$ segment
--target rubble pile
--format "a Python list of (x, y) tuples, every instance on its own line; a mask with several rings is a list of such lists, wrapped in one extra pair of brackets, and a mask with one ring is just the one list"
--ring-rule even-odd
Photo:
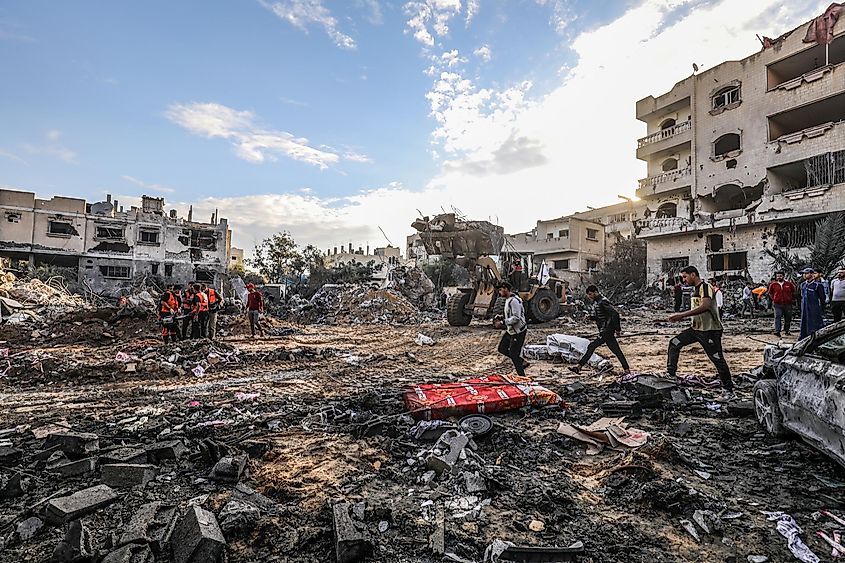
[(420, 269), (416, 267), (408, 267), (400, 266), (391, 270), (382, 289), (392, 289), (399, 292), (419, 307), (431, 308), (435, 302), (435, 285), (431, 279)]
[(32, 305), (49, 306), (53, 308), (76, 308), (83, 307), (85, 303), (81, 296), (71, 294), (66, 289), (42, 281), (38, 279), (20, 280), (11, 272), (2, 272), (0, 276), (0, 296), (17, 301), (25, 305)]
[(363, 285), (351, 284), (326, 284), (318, 290), (309, 301), (293, 296), (289, 303), (291, 320), (302, 323), (351, 324), (416, 324), (430, 320), (432, 316), (423, 312), (399, 291), (392, 289), (377, 289)]

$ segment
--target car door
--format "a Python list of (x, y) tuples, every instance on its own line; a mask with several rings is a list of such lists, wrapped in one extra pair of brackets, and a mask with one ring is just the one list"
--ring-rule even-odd
[(841, 330), (820, 333), (801, 353), (789, 353), (778, 363), (778, 396), (785, 427), (801, 436), (845, 465), (845, 327)]

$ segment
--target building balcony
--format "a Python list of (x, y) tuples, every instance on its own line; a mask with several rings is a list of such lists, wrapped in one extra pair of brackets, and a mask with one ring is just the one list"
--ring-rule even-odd
[(691, 185), (691, 166), (683, 169), (679, 169), (663, 172), (654, 176), (639, 180), (639, 186), (636, 192), (637, 197), (642, 199), (647, 197), (680, 189)]
[(636, 225), (639, 230), (638, 237), (645, 238), (652, 236), (656, 236), (677, 233), (688, 230), (691, 224), (689, 220), (683, 217), (668, 217), (666, 218), (659, 218), (643, 219), (636, 222)]
[(642, 138), (638, 140), (637, 154), (637, 158), (644, 160), (649, 156), (657, 153), (669, 150), (684, 144), (690, 143), (692, 138), (692, 121), (684, 121), (662, 130)]

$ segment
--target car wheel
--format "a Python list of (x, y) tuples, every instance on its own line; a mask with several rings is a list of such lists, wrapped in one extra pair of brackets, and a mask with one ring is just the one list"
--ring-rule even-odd
[(759, 423), (765, 430), (769, 434), (775, 437), (779, 437), (786, 434), (783, 424), (783, 419), (778, 402), (776, 381), (772, 380), (761, 380), (756, 383), (753, 390), (755, 414)]

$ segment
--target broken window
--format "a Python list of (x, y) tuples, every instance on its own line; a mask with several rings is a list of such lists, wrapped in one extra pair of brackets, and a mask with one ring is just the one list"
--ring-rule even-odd
[(845, 183), (845, 151), (838, 151), (815, 156), (804, 160), (805, 169), (807, 174), (807, 186), (810, 187), (834, 185), (834, 184)]
[(6, 217), (8, 222), (11, 223), (19, 223), (22, 216), (22, 214), (21, 213), (11, 212), (6, 212)]
[(720, 252), (723, 248), (723, 234), (712, 234), (707, 236), (707, 249), (712, 252)]
[(165, 276), (168, 277), (172, 277), (173, 273), (173, 265), (171, 264), (165, 264), (164, 268)]
[(124, 237), (124, 227), (118, 227), (96, 226), (95, 238), (99, 239), (116, 240), (122, 240)]
[(736, 159), (730, 159), (726, 161), (726, 168), (729, 169), (734, 169), (736, 168), (738, 163)]
[(150, 244), (159, 244), (159, 230), (152, 230), (142, 229), (139, 233), (139, 241), (143, 243)]
[(588, 259), (586, 262), (588, 271), (595, 271), (598, 269), (598, 265), (599, 265), (598, 261), (590, 260)]
[(560, 230), (558, 233), (558, 237), (561, 238), (568, 238), (569, 236), (569, 230), (567, 229), (563, 230)]
[(717, 157), (723, 156), (741, 149), (741, 142), (740, 135), (735, 133), (730, 133), (720, 136), (714, 143), (714, 156)]
[(102, 276), (107, 278), (118, 279), (129, 279), (131, 274), (130, 266), (101, 265), (99, 268)]
[(806, 221), (783, 224), (778, 224), (775, 229), (775, 235), (777, 246), (784, 248), (803, 248), (810, 247), (815, 243), (816, 229), (815, 221), (810, 220)]
[(660, 128), (662, 132), (673, 127), (676, 125), (676, 121), (674, 118), (670, 118), (665, 120), (660, 124)]
[(664, 161), (661, 166), (661, 170), (665, 172), (678, 169), (678, 160), (674, 158), (669, 158)]
[(719, 90), (712, 98), (712, 108), (715, 109), (723, 108), (732, 104), (737, 104), (740, 100), (740, 85), (733, 85)]
[(663, 218), (673, 218), (677, 216), (677, 203), (664, 203), (658, 207), (656, 214), (656, 218), (660, 219)]
[[(845, 92), (774, 115), (768, 118), (769, 124), (769, 140), (773, 141), (781, 137), (809, 129), (845, 121)], [(823, 134), (826, 128), (822, 127), (818, 134), (813, 133), (813, 137)]]
[(836, 65), (845, 61), (845, 40), (839, 35), (829, 46), (817, 43), (812, 47), (799, 52), (789, 57), (780, 60), (767, 67), (768, 81), (768, 88), (772, 89), (783, 83), (788, 82), (829, 64)]
[(71, 223), (62, 221), (48, 221), (48, 234), (54, 235), (65, 236), (69, 236), (78, 234), (76, 230)]
[(554, 236), (554, 233), (547, 233), (547, 240), (553, 240)]
[(763, 189), (762, 184), (750, 187), (741, 187), (735, 184), (727, 184), (716, 188), (713, 198), (716, 210), (720, 212), (743, 209), (753, 202), (761, 198), (763, 194)]
[(215, 276), (213, 272), (206, 270), (197, 269), (194, 276), (196, 281), (202, 283), (214, 283)]
[(598, 240), (598, 231), (597, 229), (593, 229), (587, 228), (586, 231), (586, 238), (587, 240), (596, 241)]
[(569, 265), (570, 261), (571, 260), (568, 259), (564, 260), (555, 260), (553, 263), (553, 268), (557, 270), (569, 270)]
[(152, 264), (151, 267), (151, 272), (153, 275), (157, 275), (159, 270), (159, 265), (157, 264)]
[(689, 256), (685, 257), (665, 258), (662, 261), (662, 270), (667, 273), (676, 274), (681, 270), (689, 265)]
[(211, 230), (192, 229), (188, 231), (182, 231), (186, 234), (189, 234), (189, 246), (191, 247), (214, 251), (216, 250), (216, 245), (217, 239), (215, 231)]
[(708, 269), (712, 271), (744, 270), (747, 269), (747, 252), (733, 252), (735, 253), (713, 254), (708, 256)]

